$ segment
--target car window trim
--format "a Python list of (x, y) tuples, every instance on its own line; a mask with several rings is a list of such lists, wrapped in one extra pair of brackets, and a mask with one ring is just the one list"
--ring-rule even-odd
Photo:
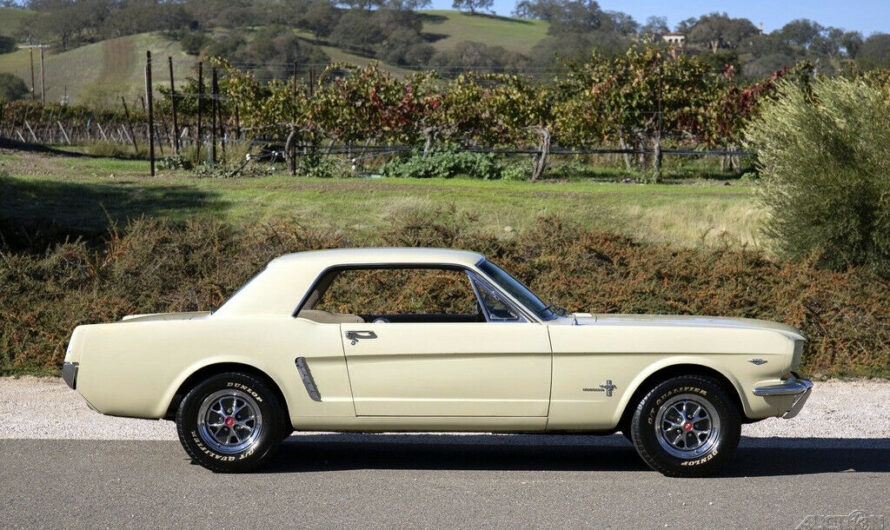
[[(469, 274), (474, 274), (482, 279), (495, 292), (502, 297), (503, 303), (508, 303), (521, 313), (528, 323), (541, 323), (540, 319), (507, 293), (481, 271), (467, 266), (450, 263), (407, 263), (391, 264), (363, 263), (359, 264), (335, 265), (324, 268), (316, 277), (304, 294), (292, 314), (292, 318), (297, 318), (311, 294), (318, 286), (324, 276), (334, 271), (351, 270), (398, 269), (438, 269), (462, 271)], [(474, 286), (471, 277), (470, 282), (479, 303), (484, 306)], [(487, 323), (491, 323), (486, 316)], [(485, 260), (483, 258), (479, 263)]]
[[(527, 317), (527, 312), (522, 310), (511, 300), (507, 299), (502, 291), (493, 285), (491, 281), (481, 276), (474, 271), (466, 270), (467, 274), (477, 298), (479, 304), (482, 308), (485, 316), (488, 323), (524, 323), (533, 322)], [(485, 288), (493, 293), (495, 297), (509, 309), (515, 313), (521, 320), (514, 321), (498, 319), (492, 319), (487, 307), (484, 302), (477, 286), (477, 282)]]
[(406, 269), (431, 269), (452, 270), (462, 272), (469, 270), (464, 266), (452, 264), (422, 263), (378, 264), (371, 263), (358, 264), (336, 265), (327, 267), (320, 272), (301, 298), (300, 302), (292, 313), (292, 317), (296, 318), (308, 300), (312, 293), (318, 286), (323, 278), (328, 274), (335, 271), (356, 270), (373, 270), (378, 269), (383, 270)]

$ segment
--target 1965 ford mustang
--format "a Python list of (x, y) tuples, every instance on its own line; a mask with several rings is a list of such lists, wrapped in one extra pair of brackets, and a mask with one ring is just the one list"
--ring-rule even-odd
[(757, 320), (703, 317), (573, 314), (540, 300), (517, 280), (477, 253), (455, 250), (394, 248), (325, 250), (287, 255), (274, 260), (215, 312), (125, 316), (122, 322), (79, 326), (73, 332), (63, 367), (64, 380), (96, 410), (109, 415), (174, 419), (181, 443), (193, 460), (219, 473), (251, 470), (269, 460), (283, 439), (296, 430), (357, 431), (623, 432), (649, 466), (669, 476), (701, 476), (713, 473), (730, 459), (740, 439), (741, 424), (775, 416), (791, 418), (801, 410), (813, 384), (796, 376), (805, 338), (793, 327)]

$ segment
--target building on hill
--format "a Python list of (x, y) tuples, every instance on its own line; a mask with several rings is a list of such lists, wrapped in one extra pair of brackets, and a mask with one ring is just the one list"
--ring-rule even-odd
[(685, 34), (676, 32), (666, 33), (667, 34), (662, 35), (662, 40), (668, 44), (681, 47), (685, 46), (686, 38)]

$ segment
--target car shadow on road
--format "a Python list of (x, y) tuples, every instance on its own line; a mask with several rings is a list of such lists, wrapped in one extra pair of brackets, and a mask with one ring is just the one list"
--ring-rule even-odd
[[(519, 470), (651, 472), (623, 436), (448, 434), (341, 434), (301, 434), (285, 441), (277, 455), (262, 471), (270, 473), (281, 473), (365, 469), (425, 470)], [(720, 476), (773, 476), (849, 472), (890, 472), (890, 441), (876, 439), (797, 438), (743, 438), (733, 460)]]

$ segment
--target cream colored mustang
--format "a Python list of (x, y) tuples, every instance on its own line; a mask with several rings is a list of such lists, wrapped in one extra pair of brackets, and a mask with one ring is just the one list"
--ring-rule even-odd
[[(215, 312), (129, 316), (117, 323), (78, 326), (72, 335), (63, 370), (64, 379), (100, 413), (122, 416), (175, 419), (180, 440), (191, 458), (213, 471), (246, 471), (266, 462), (292, 430), (365, 431), (624, 432), (650, 467), (670, 476), (700, 476), (714, 472), (730, 458), (738, 443), (741, 423), (777, 416), (794, 417), (802, 407), (813, 385), (795, 375), (805, 340), (795, 328), (765, 321), (703, 317), (571, 314), (543, 302), (516, 280), (477, 253), (434, 249), (347, 249), (298, 253), (277, 258)], [(364, 292), (369, 273), (418, 273), (424, 285), (410, 282), (357, 304), (382, 309), (350, 312), (348, 296)], [(466, 310), (440, 310), (434, 290), (448, 287), (448, 308), (464, 302), (454, 286), (466, 289)], [(387, 312), (387, 296), (403, 304), (413, 295), (416, 311)]]

